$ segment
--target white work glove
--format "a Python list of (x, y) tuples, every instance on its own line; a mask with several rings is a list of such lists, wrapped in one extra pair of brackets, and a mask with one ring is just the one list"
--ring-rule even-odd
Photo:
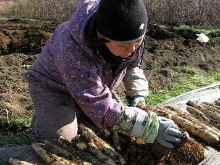
[(115, 125), (113, 126), (112, 131), (124, 133), (125, 135), (132, 136), (139, 138), (149, 143), (153, 143), (157, 135), (159, 127), (159, 125), (156, 113), (152, 112), (146, 112), (136, 107), (129, 107), (125, 106), (122, 110), (117, 120)]
[(133, 107), (135, 107), (139, 104), (143, 106), (146, 106), (145, 97), (143, 96), (137, 95), (132, 98), (130, 106)]
[(173, 122), (175, 121), (168, 119), (164, 117), (158, 116), (159, 127), (158, 134), (156, 138), (157, 142), (158, 142), (162, 145), (168, 148), (172, 148), (176, 147), (173, 145), (176, 143), (180, 143), (182, 138), (183, 138), (183, 135), (180, 130), (179, 132), (178, 126)]

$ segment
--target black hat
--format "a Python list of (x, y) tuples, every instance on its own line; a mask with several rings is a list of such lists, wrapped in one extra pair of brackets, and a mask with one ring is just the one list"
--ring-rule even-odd
[(147, 13), (146, 8), (142, 0), (101, 0), (99, 4), (99, 8), (98, 8), (96, 16), (97, 26), (97, 33), (102, 37), (106, 39), (111, 41), (126, 42), (131, 42), (139, 39), (143, 37), (146, 31), (147, 27)]

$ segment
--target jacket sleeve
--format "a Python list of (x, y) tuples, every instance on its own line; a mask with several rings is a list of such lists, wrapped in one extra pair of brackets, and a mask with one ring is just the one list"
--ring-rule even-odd
[(123, 80), (124, 85), (128, 96), (133, 97), (138, 95), (146, 97), (149, 95), (148, 86), (148, 82), (143, 72), (143, 69), (142, 69), (138, 67), (134, 67), (136, 68), (132, 68), (128, 70)]
[[(140, 59), (139, 64), (128, 67), (125, 77), (124, 76), (123, 81), (127, 94), (127, 96), (133, 97), (138, 95), (146, 97), (149, 95), (148, 86), (148, 82), (144, 74), (141, 63), (142, 63), (142, 59)], [(144, 53), (140, 52), (138, 52), (142, 54)]]

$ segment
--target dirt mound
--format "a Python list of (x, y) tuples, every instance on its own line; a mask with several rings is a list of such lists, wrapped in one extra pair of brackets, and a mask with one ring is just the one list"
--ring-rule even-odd
[(16, 19), (11, 19), (9, 20), (0, 20), (0, 28), (1, 26), (0, 35), (0, 55), (4, 55), (14, 53), (35, 54), (40, 52), (46, 41), (49, 37), (55, 28), (58, 24), (58, 23), (47, 22), (41, 21), (32, 21)]

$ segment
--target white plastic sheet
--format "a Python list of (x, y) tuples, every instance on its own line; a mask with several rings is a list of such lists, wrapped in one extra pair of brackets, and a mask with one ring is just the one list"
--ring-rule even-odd
[(197, 40), (201, 42), (208, 42), (209, 41), (209, 37), (204, 34), (205, 33), (201, 33), (199, 34), (195, 34), (198, 36)]

